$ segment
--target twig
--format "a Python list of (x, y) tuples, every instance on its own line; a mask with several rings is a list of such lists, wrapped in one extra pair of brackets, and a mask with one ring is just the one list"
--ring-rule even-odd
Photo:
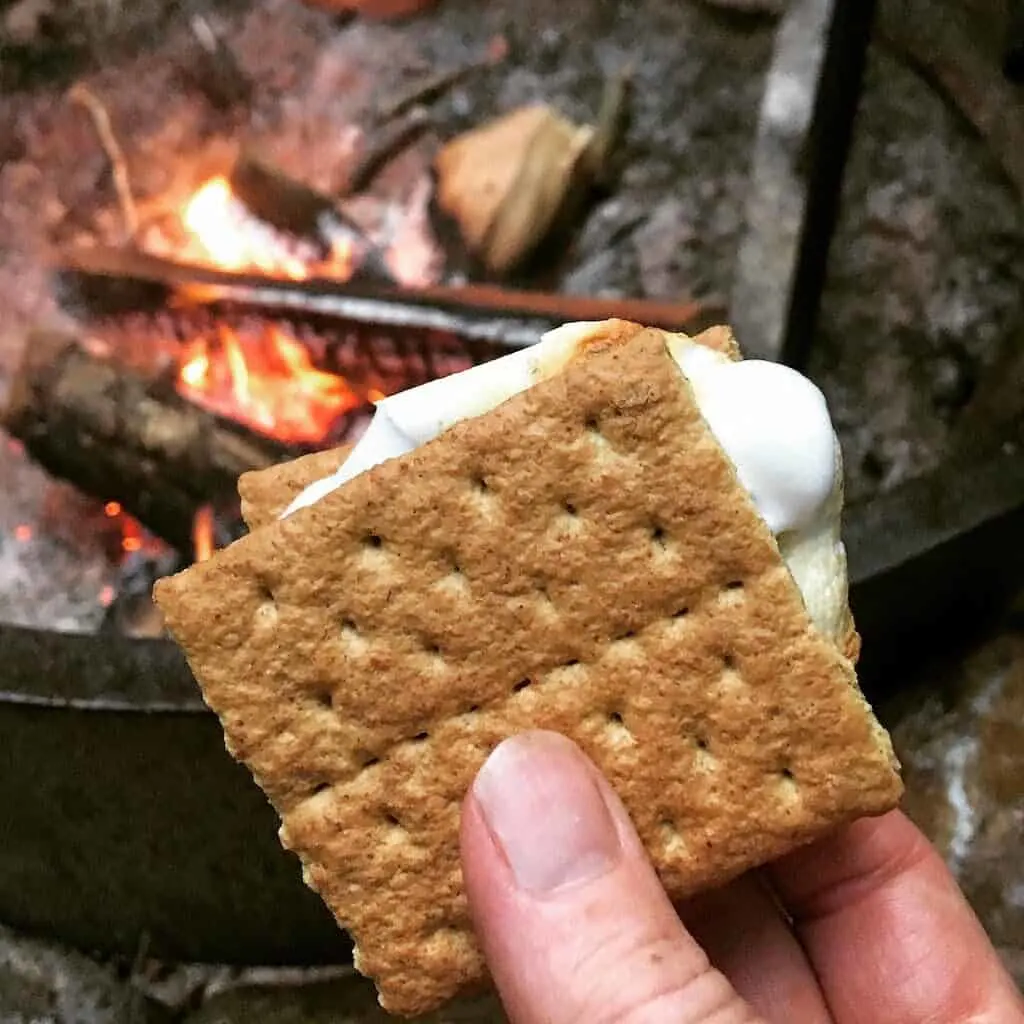
[(128, 1024), (136, 1024), (143, 1019), (143, 993), (139, 988), (136, 983), (142, 974), (149, 948), (150, 936), (148, 932), (144, 931), (140, 935), (134, 958), (131, 965), (126, 994), (126, 1017)]
[(90, 115), (102, 147), (110, 163), (111, 173), (125, 225), (126, 236), (129, 240), (136, 235), (138, 228), (138, 216), (131, 188), (125, 157), (114, 133), (108, 111), (98, 97), (85, 85), (78, 83), (71, 88), (68, 95), (70, 100), (84, 107)]
[(405, 117), (385, 127), (378, 138), (374, 140), (357, 161), (337, 192), (339, 198), (358, 194), (366, 190), (383, 168), (426, 132), (433, 124), (432, 117), (424, 107), (414, 107)]
[(377, 113), (377, 123), (388, 121), (416, 107), (430, 104), (478, 71), (485, 70), (495, 62), (492, 57), (486, 57), (471, 61), (461, 66), (432, 74), (416, 83), (406, 91), (380, 107)]

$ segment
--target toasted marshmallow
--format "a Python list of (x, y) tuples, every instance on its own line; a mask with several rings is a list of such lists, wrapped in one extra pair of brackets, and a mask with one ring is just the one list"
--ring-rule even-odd
[[(667, 348), (688, 382), (706, 424), (734, 466), (739, 479), (773, 534), (817, 628), (839, 640), (847, 623), (847, 585), (845, 551), (840, 538), (842, 495), (841, 455), (823, 394), (811, 381), (784, 365), (758, 360), (735, 361), (682, 335), (665, 333)], [(284, 517), (317, 501), (352, 478), (382, 462), (410, 452), (462, 420), (484, 414), (539, 381), (557, 374), (599, 325), (585, 322), (568, 324), (547, 333), (537, 345), (380, 400), (370, 426), (338, 471), (306, 488), (283, 513)]]

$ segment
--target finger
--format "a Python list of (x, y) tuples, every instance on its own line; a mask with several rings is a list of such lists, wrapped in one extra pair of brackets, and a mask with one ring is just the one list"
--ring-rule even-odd
[(681, 910), (683, 922), (715, 966), (725, 975), (736, 990), (756, 1011), (769, 1021), (798, 1021), (802, 1024), (832, 1024), (830, 1016), (816, 976), (801, 946), (781, 913), (774, 897), (758, 874), (751, 873), (722, 888), (704, 894), (688, 902)]
[(984, 932), (936, 851), (902, 813), (898, 812), (855, 823), (830, 838), (788, 856), (771, 868), (771, 879), (816, 970), (830, 1008), (839, 1024), (950, 1024), (970, 1020), (990, 1020), (1016, 1024), (1024, 1020), (1024, 1003), (1002, 966)]
[(713, 967), (682, 925), (660, 885), (621, 803), (585, 756), (566, 738), (536, 731), (502, 742), (484, 766), (463, 806), (462, 851), (466, 889), (480, 941), (511, 1021), (515, 1024), (587, 1024), (671, 1021), (675, 1024), (748, 1024), (760, 1020)]

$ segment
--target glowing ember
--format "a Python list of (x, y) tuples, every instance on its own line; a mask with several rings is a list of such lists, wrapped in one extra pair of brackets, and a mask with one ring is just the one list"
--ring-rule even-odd
[[(164, 543), (146, 530), (139, 521), (125, 511), (121, 503), (115, 500), (109, 500), (102, 507), (103, 518), (101, 524), (104, 531), (104, 538), (109, 547), (110, 554), (131, 555), (139, 554), (146, 558), (160, 556), (166, 549)], [(100, 601), (106, 606), (114, 600), (116, 592), (112, 590), (109, 602), (103, 599), (104, 589), (100, 594)]]
[(102, 586), (98, 598), (100, 605), (105, 608), (109, 607), (113, 602), (115, 595), (114, 589), (110, 584)]
[(31, 540), (33, 533), (31, 526), (27, 524), (20, 524), (15, 527), (14, 534), (16, 540), (22, 543), (26, 543)]
[(303, 345), (275, 326), (267, 326), (260, 334), (241, 336), (222, 325), (213, 335), (200, 337), (185, 346), (179, 373), (178, 390), (183, 396), (214, 413), (228, 417), (289, 443), (321, 443), (339, 417), (362, 403), (343, 378), (316, 369)]
[(353, 254), (347, 240), (339, 239), (334, 250), (325, 256), (308, 243), (288, 239), (274, 228), (253, 216), (235, 194), (226, 178), (219, 175), (207, 182), (191, 197), (182, 214), (182, 223), (206, 261), (221, 269), (240, 271), (258, 271), (272, 276), (303, 279), (315, 274), (343, 279), (351, 277)]
[(124, 516), (121, 522), (122, 535), (121, 546), (125, 553), (139, 552), (143, 547), (144, 538), (141, 526), (135, 519), (129, 516)]
[(193, 524), (193, 555), (196, 562), (206, 561), (212, 554), (215, 546), (214, 515), (212, 507), (204, 504), (196, 513)]

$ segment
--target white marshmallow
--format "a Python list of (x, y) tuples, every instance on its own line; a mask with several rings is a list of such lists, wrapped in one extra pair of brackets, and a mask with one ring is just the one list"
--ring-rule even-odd
[(833, 491), (836, 465), (836, 440), (824, 396), (813, 383), (793, 369), (777, 363), (757, 360), (735, 361), (702, 346), (674, 341), (668, 346), (690, 383), (702, 416), (735, 467), (738, 476), (775, 535), (807, 527)]

